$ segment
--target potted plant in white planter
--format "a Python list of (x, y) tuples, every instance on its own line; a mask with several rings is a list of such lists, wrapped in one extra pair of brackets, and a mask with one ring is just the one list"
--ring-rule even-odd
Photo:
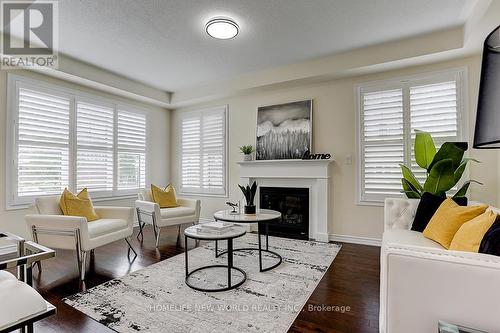
[(244, 145), (240, 147), (239, 146), (240, 151), (244, 154), (244, 161), (252, 161), (252, 154), (254, 151), (254, 147), (251, 145)]

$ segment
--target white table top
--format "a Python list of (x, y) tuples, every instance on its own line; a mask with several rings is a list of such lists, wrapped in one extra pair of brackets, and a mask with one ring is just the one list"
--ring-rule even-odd
[(230, 210), (224, 210), (218, 211), (213, 215), (216, 220), (237, 223), (253, 223), (264, 222), (273, 220), (277, 219), (281, 217), (281, 213), (277, 211), (265, 209), (258, 209), (255, 215), (246, 215), (242, 213), (234, 215), (230, 214)]
[(246, 230), (244, 227), (235, 225), (230, 228), (227, 232), (220, 234), (214, 234), (208, 233), (198, 232), (198, 228), (201, 227), (197, 225), (188, 227), (184, 230), (184, 234), (189, 237), (194, 239), (213, 240), (221, 240), (238, 237), (242, 236), (246, 234)]

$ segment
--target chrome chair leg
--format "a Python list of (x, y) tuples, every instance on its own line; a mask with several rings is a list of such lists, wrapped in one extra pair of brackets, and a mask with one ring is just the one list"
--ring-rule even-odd
[(81, 265), (80, 274), (80, 278), (83, 282), (85, 279), (86, 270), (87, 254), (89, 252), (84, 251), (82, 251), (81, 256)]
[(142, 213), (140, 209), (138, 208), (136, 208), (138, 221), (139, 227), (139, 232), (136, 237), (139, 241), (139, 237), (141, 237), (141, 241), (143, 241), (144, 237), (143, 229), (146, 223), (141, 221), (141, 215)]
[(136, 258), (137, 254), (133, 247), (132, 248), (131, 242), (130, 244), (131, 238), (130, 240), (128, 236), (127, 238), (125, 238), (126, 243), (127, 241), (128, 247), (128, 257), (130, 257), (130, 254), (131, 250)]
[(178, 225), (178, 233), (176, 242), (176, 246), (179, 247), (181, 243), (181, 225)]
[(159, 228), (158, 227), (157, 231), (155, 227), (152, 228), (155, 230), (156, 243), (155, 247), (156, 246), (157, 249), (158, 247), (160, 237), (160, 233), (161, 229)]
[(137, 236), (138, 241), (140, 236), (140, 238), (141, 243), (144, 239), (144, 229), (146, 225), (146, 223), (144, 222), (139, 222), (139, 232)]

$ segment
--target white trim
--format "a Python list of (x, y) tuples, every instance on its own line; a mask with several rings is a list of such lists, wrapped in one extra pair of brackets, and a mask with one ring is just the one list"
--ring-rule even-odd
[[(132, 194), (128, 195), (120, 196), (106, 197), (102, 197), (92, 198), (92, 203), (99, 202), (113, 201), (124, 200), (132, 199), (136, 200), (137, 198), (137, 194), (133, 195)], [(31, 203), (15, 205), (7, 206), (6, 206), (5, 210), (8, 211), (14, 211), (19, 210), (28, 209), (32, 206), (34, 202), (29, 202)]]
[[(145, 171), (146, 175), (145, 182), (149, 182), (150, 149), (147, 145), (150, 141), (150, 130), (149, 109), (133, 105), (129, 105), (118, 100), (87, 93), (49, 83), (42, 80), (33, 79), (14, 74), (8, 73), (7, 78), (7, 88), (6, 157), (5, 161), (6, 165), (5, 175), (7, 180), (5, 188), (6, 194), (5, 200), (6, 210), (24, 209), (29, 207), (33, 197), (16, 198), (17, 186), (17, 167), (16, 163), (17, 149), (17, 140), (18, 98), (19, 85), (39, 91), (64, 97), (70, 99), (69, 122), (70, 135), (68, 143), (69, 157), (69, 177), (67, 186), (71, 191), (76, 191), (76, 155), (77, 151), (76, 132), (76, 101), (88, 102), (111, 107), (114, 115), (114, 135), (117, 136), (118, 130), (117, 125), (118, 113), (122, 111), (144, 115), (146, 123), (146, 147), (144, 152), (146, 156)], [(113, 191), (104, 196), (96, 191), (94, 201), (100, 201), (119, 200), (134, 197), (141, 186), (137, 189), (122, 191), (113, 184)], [(117, 186), (117, 159), (114, 155), (114, 182)], [(115, 137), (113, 150), (118, 152), (117, 142)]]
[[(328, 240), (332, 242), (339, 242), (364, 245), (375, 246), (380, 247), (382, 240), (377, 238), (362, 237), (356, 236), (344, 235), (338, 234), (332, 233), (334, 234), (328, 234)], [(206, 223), (213, 222), (214, 219), (199, 217), (199, 223)]]
[(329, 234), (329, 240), (335, 242), (341, 242), (355, 244), (374, 246), (376, 246), (380, 247), (381, 245), (382, 240), (381, 239), (365, 237), (353, 236), (337, 234)]
[[(367, 82), (358, 84), (354, 86), (356, 111), (356, 155), (357, 159), (356, 164), (356, 177), (355, 202), (357, 205), (376, 206), (383, 206), (384, 202), (384, 198), (365, 197), (363, 193), (362, 184), (363, 147), (362, 132), (362, 105), (361, 94), (365, 92), (378, 91), (376, 90), (402, 89), (403, 97), (403, 125), (406, 129), (403, 131), (404, 139), (405, 164), (409, 158), (411, 143), (408, 139), (411, 135), (408, 130), (408, 116), (409, 109), (407, 103), (409, 103), (408, 92), (408, 87), (418, 84), (434, 83), (437, 81), (454, 79), (457, 84), (457, 137), (461, 140), (469, 142), (468, 109), (468, 98), (467, 94), (468, 84), (468, 70), (467, 66), (462, 66), (443, 70), (423, 73), (401, 77), (381, 80)], [(469, 168), (466, 169), (464, 179), (468, 178)], [(390, 194), (391, 198), (398, 194)]]

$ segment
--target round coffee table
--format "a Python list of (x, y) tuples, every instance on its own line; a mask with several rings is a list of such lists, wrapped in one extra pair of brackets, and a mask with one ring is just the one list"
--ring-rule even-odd
[[(240, 226), (233, 226), (230, 231), (228, 231), (222, 234), (211, 234), (198, 232), (198, 226), (192, 226), (185, 229), (184, 233), (185, 237), (185, 283), (191, 288), (199, 291), (210, 292), (225, 291), (233, 289), (243, 284), (246, 280), (246, 272), (239, 268), (233, 266), (233, 239), (240, 237), (246, 234), (246, 230)], [(199, 240), (215, 240), (216, 242), (219, 240), (227, 240), (228, 244), (227, 255), (228, 253), (227, 265), (208, 265), (197, 268), (190, 272), (188, 266), (188, 238)], [(227, 275), (227, 286), (220, 288), (204, 288), (193, 285), (189, 280), (190, 277), (193, 273), (212, 268), (222, 268), (228, 268)], [(232, 282), (232, 271), (234, 270), (239, 271), (243, 276), (242, 280), (234, 284)]]
[[(258, 248), (246, 248), (230, 249), (233, 251), (259, 251), (259, 266), (260, 272), (268, 271), (278, 266), (282, 263), (282, 257), (276, 252), (269, 250), (268, 233), (268, 223), (281, 218), (281, 213), (277, 211), (265, 209), (259, 209), (255, 215), (235, 214), (230, 214), (230, 210), (225, 210), (217, 211), (214, 215), (214, 219), (217, 221), (222, 221), (236, 223), (258, 223)], [(262, 261), (262, 252), (268, 253), (274, 256), (278, 259), (277, 263), (268, 267), (263, 268)], [(263, 226), (265, 228), (266, 244), (266, 248), (262, 250), (261, 237), (261, 230)], [(218, 254), (218, 242), (216, 239), (215, 255), (218, 257), (228, 252), (228, 251), (224, 251)], [(229, 251), (229, 243), (228, 245), (228, 249)]]

